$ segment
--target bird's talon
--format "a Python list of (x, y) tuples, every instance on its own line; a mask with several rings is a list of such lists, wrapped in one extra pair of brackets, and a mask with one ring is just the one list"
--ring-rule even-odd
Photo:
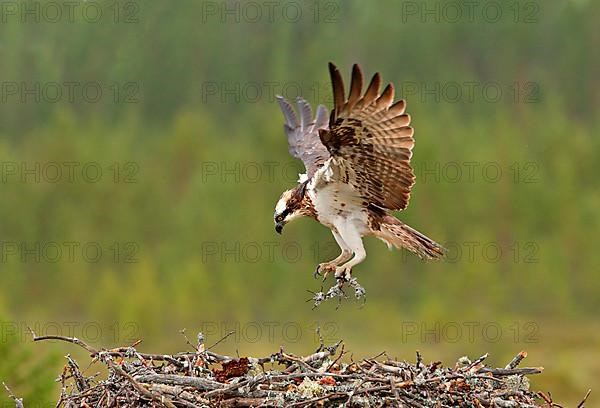
[(337, 267), (333, 264), (329, 263), (320, 263), (317, 267), (313, 275), (315, 279), (319, 276), (323, 275), (323, 281), (325, 281), (329, 273), (335, 271)]

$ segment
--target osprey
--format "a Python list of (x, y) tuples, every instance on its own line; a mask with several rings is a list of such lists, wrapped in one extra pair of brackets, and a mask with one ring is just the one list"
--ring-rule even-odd
[(397, 219), (391, 211), (406, 209), (415, 177), (410, 162), (414, 142), (410, 116), (405, 111), (405, 100), (394, 101), (394, 88), (390, 83), (380, 94), (381, 78), (377, 72), (362, 95), (363, 76), (359, 65), (353, 65), (349, 94), (346, 100), (342, 77), (334, 64), (328, 63), (333, 89), (334, 108), (328, 116), (325, 106), (319, 105), (313, 120), (310, 104), (300, 97), (296, 100), (297, 113), (290, 102), (278, 95), (277, 99), (285, 118), (284, 130), (287, 136), (290, 154), (304, 163), (306, 174), (300, 175), (299, 185), (283, 193), (276, 205), (274, 216), (275, 230), (280, 234), (285, 224), (301, 216), (308, 216), (329, 227), (342, 252), (336, 259), (317, 265), (315, 275), (334, 273), (340, 289), (346, 281), (355, 288), (357, 297), (364, 295), (364, 290), (351, 275), (353, 268), (367, 257), (362, 241), (363, 236), (376, 236), (390, 247), (405, 248), (424, 259), (438, 259), (444, 255), (445, 249), (436, 242)]

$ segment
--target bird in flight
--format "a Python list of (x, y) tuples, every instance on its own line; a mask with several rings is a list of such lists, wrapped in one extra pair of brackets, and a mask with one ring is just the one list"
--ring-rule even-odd
[(280, 234), (285, 225), (298, 217), (307, 216), (330, 228), (337, 243), (341, 249), (341, 254), (333, 260), (318, 264), (314, 276), (334, 273), (337, 283), (324, 295), (320, 291), (315, 302), (341, 295), (344, 283), (349, 283), (355, 290), (357, 299), (365, 295), (365, 291), (352, 276), (353, 267), (365, 260), (366, 254), (362, 240), (363, 236), (374, 236), (385, 242), (390, 247), (405, 248), (424, 259), (438, 259), (444, 255), (445, 249), (436, 242), (397, 219), (391, 212), (407, 208), (415, 177), (410, 164), (414, 142), (410, 116), (405, 112), (406, 104), (404, 100), (394, 101), (394, 87), (389, 83), (380, 94), (381, 76), (376, 72), (363, 95), (363, 74), (358, 64), (353, 66), (349, 93), (346, 99), (341, 74), (334, 64), (328, 63), (333, 89), (334, 106), (329, 115), (325, 106), (319, 104), (314, 119), (310, 104), (299, 96), (296, 101), (297, 109), (287, 100), (278, 95), (277, 99), (285, 119), (284, 130), (287, 136), (290, 154), (304, 163), (307, 173), (301, 174), (298, 186), (283, 193), (276, 205), (274, 216), (275, 230)]

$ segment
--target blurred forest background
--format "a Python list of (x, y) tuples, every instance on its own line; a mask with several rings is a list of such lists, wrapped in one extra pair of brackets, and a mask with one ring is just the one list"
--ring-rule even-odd
[[(418, 348), (426, 358), (452, 364), (461, 354), (476, 357), (488, 351), (492, 362), (504, 364), (521, 349), (529, 351), (529, 365), (544, 365), (547, 371), (532, 384), (569, 405), (580, 399), (600, 374), (600, 251), (595, 247), (600, 233), (599, 153), (600, 57), (600, 1), (478, 1), (472, 10), (460, 1), (397, 1), (204, 2), (199, 0), (70, 3), (59, 1), (3, 1), (0, 28), (0, 157), (1, 167), (0, 234), (0, 377), (29, 403), (48, 404), (58, 397), (57, 377), (65, 354), (80, 352), (62, 344), (31, 344), (27, 324), (39, 334), (75, 335), (99, 347), (126, 345), (143, 338), (142, 351), (178, 351), (187, 347), (179, 330), (185, 327), (190, 338), (203, 329), (211, 345), (232, 329), (237, 332), (217, 347), (223, 352), (267, 355), (283, 345), (291, 352), (305, 353), (316, 347), (315, 326), (320, 325), (327, 342), (342, 338), (357, 358), (383, 352), (410, 360)], [(320, 290), (321, 282), (311, 278), (315, 265), (338, 254), (329, 230), (310, 220), (294, 222), (279, 236), (274, 232), (272, 214), (280, 192), (293, 186), (302, 167), (289, 156), (274, 93), (331, 106), (327, 61), (336, 62), (347, 81), (352, 63), (360, 63), (368, 77), (378, 70), (408, 102), (417, 140), (413, 161), (417, 179), (410, 205), (400, 218), (448, 247), (448, 261), (424, 264), (410, 254), (388, 251), (384, 244), (367, 238), (367, 260), (353, 271), (367, 291), (367, 304), (345, 301), (338, 310), (332, 302), (312, 311), (307, 290)]]

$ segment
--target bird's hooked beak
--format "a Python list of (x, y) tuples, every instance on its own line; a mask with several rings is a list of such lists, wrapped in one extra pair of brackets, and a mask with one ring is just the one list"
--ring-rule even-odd
[(275, 231), (279, 234), (281, 234), (284, 226), (285, 224), (285, 222), (281, 221), (283, 222), (277, 222), (275, 226)]

